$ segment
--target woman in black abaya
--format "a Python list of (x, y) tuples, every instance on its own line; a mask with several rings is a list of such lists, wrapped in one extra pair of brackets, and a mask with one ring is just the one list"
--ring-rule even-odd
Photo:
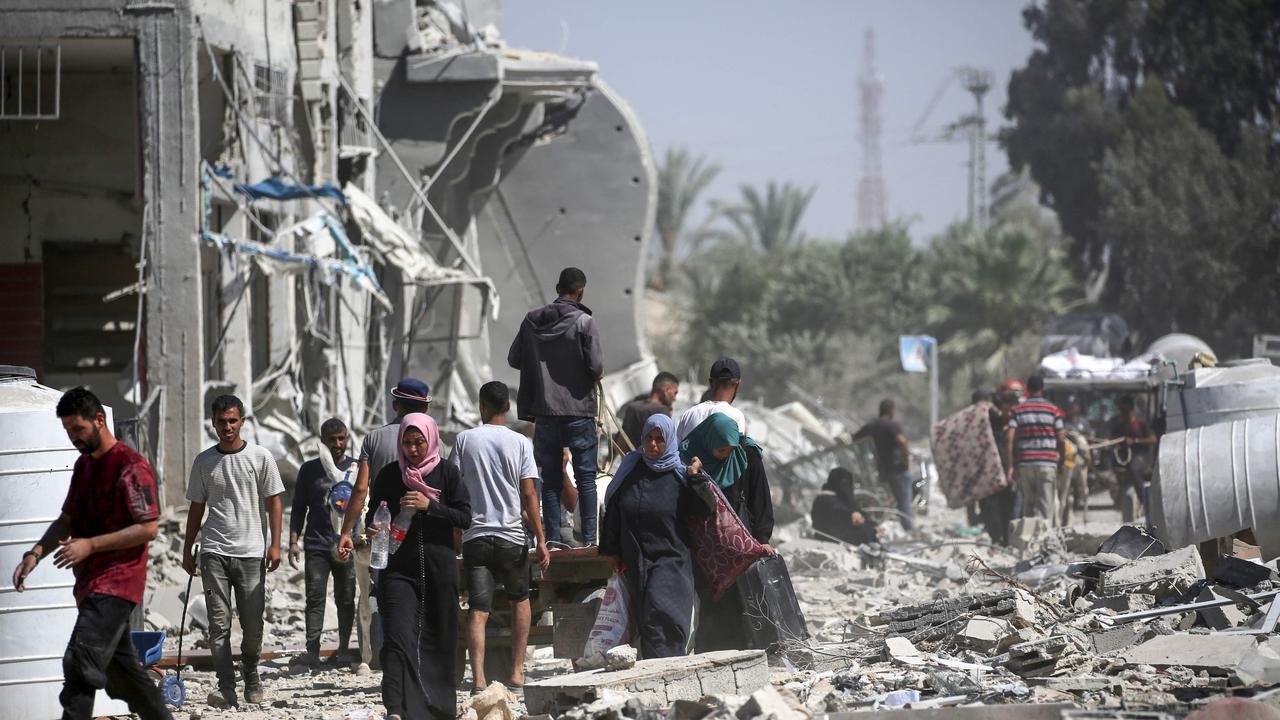
[(454, 544), (454, 528), (468, 528), (471, 521), (469, 495), (453, 465), (440, 462), (438, 428), (431, 416), (415, 412), (402, 418), (399, 436), (399, 461), (382, 469), (371, 484), (366, 525), (373, 528), (373, 516), (382, 501), (386, 502), (394, 519), (402, 507), (416, 510), (398, 549), (392, 554), (378, 581), (378, 601), (384, 637), (381, 653), (383, 700), (389, 720), (423, 720), (438, 718), (450, 720), (456, 716), (454, 657), (457, 640), (458, 600), (458, 573)]

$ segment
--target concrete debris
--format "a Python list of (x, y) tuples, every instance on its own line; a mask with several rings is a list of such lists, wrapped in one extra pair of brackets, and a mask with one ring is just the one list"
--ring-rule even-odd
[(607, 689), (629, 693), (643, 703), (665, 707), (677, 700), (696, 700), (710, 694), (747, 695), (769, 684), (769, 670), (764, 651), (721, 651), (676, 658), (642, 659), (626, 670), (596, 670), (547, 678), (525, 684), (524, 697), (528, 711), (535, 713), (551, 713), (598, 697), (598, 691)]
[(1206, 671), (1212, 674), (1229, 676), (1243, 685), (1272, 685), (1280, 683), (1280, 641), (1258, 642), (1255, 637), (1247, 635), (1205, 634), (1178, 633), (1153, 638), (1125, 652), (1125, 661), (1131, 665), (1149, 665), (1156, 668), (1181, 667), (1196, 671)]
[(969, 647), (984, 652), (995, 650), (1003, 640), (1013, 634), (1015, 630), (1011, 622), (1000, 618), (994, 618), (978, 615), (969, 619), (961, 632), (961, 636)]
[[(465, 675), (459, 685), (458, 716), (464, 720), (798, 720), (854, 712), (870, 717), (892, 711), (894, 718), (1061, 718), (1100, 719), (1180, 717), (1212, 696), (1280, 682), (1280, 638), (1273, 645), (1266, 618), (1280, 584), (1271, 568), (1247, 561), (1216, 563), (1209, 580), (1194, 548), (1132, 559), (1097, 550), (1117, 534), (1118, 518), (1104, 527), (1105, 510), (1091, 509), (1089, 527), (1028, 531), (1024, 549), (993, 547), (964, 535), (963, 512), (936, 505), (912, 533), (872, 550), (807, 538), (804, 520), (780, 527), (776, 546), (786, 558), (812, 639), (792, 642), (771, 657), (760, 651), (729, 651), (678, 658), (637, 660), (635, 647), (614, 648), (604, 669), (575, 673), (568, 657), (580, 654), (583, 626), (592, 622), (596, 605), (590, 598), (558, 598), (542, 621), (555, 627), (554, 646), (531, 647), (522, 695), (494, 683), (473, 698)], [(354, 707), (380, 711), (380, 673), (357, 674), (344, 667), (294, 667), (288, 662), (303, 646), (303, 573), (286, 565), (267, 576), (267, 630), (264, 652), (280, 655), (262, 666), (275, 706), (229, 714), (200, 706), (202, 717), (242, 720), (341, 718)], [(149, 626), (170, 631), (165, 654), (174, 655), (187, 577), (180, 567), (181, 514), (162, 520), (160, 540), (154, 546), (145, 618)], [(182, 674), (190, 695), (208, 692), (214, 685), (203, 635), (203, 598), (197, 577), (188, 609), (187, 661), (198, 667)], [(337, 638), (330, 607), (321, 648), (332, 648)]]
[(635, 648), (629, 645), (621, 645), (613, 648), (605, 653), (606, 666), (608, 670), (624, 670), (634, 667), (637, 661), (638, 654)]
[(1177, 595), (1187, 592), (1194, 583), (1205, 578), (1204, 566), (1196, 547), (1190, 546), (1161, 555), (1142, 557), (1105, 573), (1102, 578), (1101, 588), (1106, 593), (1135, 592), (1140, 588), (1151, 587), (1158, 597)]
[(468, 698), (463, 704), (463, 713), (473, 712), (478, 720), (516, 720), (517, 716), (512, 707), (517, 703), (517, 699), (501, 682), (490, 682), (483, 691)]

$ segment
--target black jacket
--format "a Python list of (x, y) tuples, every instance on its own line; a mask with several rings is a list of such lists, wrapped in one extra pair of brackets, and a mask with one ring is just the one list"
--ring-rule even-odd
[(517, 405), (518, 418), (526, 420), (550, 416), (595, 417), (599, 407), (594, 385), (603, 375), (602, 353), (598, 333), (589, 308), (572, 300), (558, 298), (552, 303), (530, 311), (523, 321), (509, 351), (508, 362), (511, 367), (520, 371)]

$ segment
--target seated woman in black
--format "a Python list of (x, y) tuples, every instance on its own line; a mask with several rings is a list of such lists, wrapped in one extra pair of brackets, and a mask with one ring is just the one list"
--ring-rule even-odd
[(427, 414), (413, 413), (402, 418), (399, 434), (398, 462), (383, 467), (371, 484), (366, 525), (372, 529), (374, 515), (381, 502), (386, 502), (394, 519), (402, 507), (416, 510), (401, 544), (392, 554), (378, 581), (378, 601), (384, 637), (381, 653), (383, 700), (389, 720), (420, 720), (456, 717), (454, 657), (457, 640), (458, 602), (458, 572), (454, 544), (454, 528), (468, 528), (472, 520), (468, 493), (455, 466), (440, 462), (438, 427)]
[(821, 493), (814, 498), (811, 516), (813, 530), (820, 532), (819, 539), (831, 541), (842, 541), (856, 545), (874, 542), (877, 538), (877, 525), (863, 514), (853, 492), (853, 473), (846, 468), (838, 467), (831, 470)]
[(685, 520), (693, 513), (705, 515), (710, 512), (703, 500), (691, 489), (689, 477), (697, 474), (698, 466), (686, 469), (676, 450), (674, 426), (669, 416), (657, 413), (647, 420), (641, 433), (642, 448), (626, 454), (608, 491), (599, 552), (611, 559), (616, 569), (625, 572), (631, 603), (631, 615), (635, 620), (638, 651), (645, 658), (681, 656), (691, 653), (697, 598)]

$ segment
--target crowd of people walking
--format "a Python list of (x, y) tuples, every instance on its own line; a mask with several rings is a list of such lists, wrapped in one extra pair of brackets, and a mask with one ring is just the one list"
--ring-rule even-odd
[[(717, 491), (765, 552), (772, 553), (773, 505), (761, 447), (747, 433), (747, 418), (733, 403), (742, 384), (742, 367), (730, 357), (710, 364), (708, 396), (677, 418), (672, 414), (680, 383), (672, 373), (658, 373), (649, 392), (622, 407), (612, 439), (618, 464), (602, 504), (597, 498), (603, 358), (598, 327), (584, 300), (586, 274), (570, 267), (560, 274), (555, 300), (526, 314), (507, 358), (520, 377), (513, 419), (511, 391), (500, 381), (487, 382), (477, 392), (482, 424), (459, 433), (446, 454), (426, 383), (405, 377), (389, 393), (395, 420), (366, 434), (355, 458), (347, 452), (352, 437), (345, 421), (331, 417), (317, 428), (322, 452), (299, 468), (290, 506), (287, 546), (283, 541), (285, 486), (271, 452), (241, 436), (248, 413), (235, 395), (217, 396), (208, 408), (216, 443), (194, 458), (187, 483), (182, 567), (202, 577), (217, 686), (204, 700), (215, 708), (268, 702), (259, 669), (265, 620), (266, 575), (286, 561), (304, 572), (306, 644), (295, 665), (321, 664), (321, 640), (328, 594), (337, 608), (338, 648), (326, 662), (364, 672), (381, 668), (382, 700), (390, 719), (452, 718), (455, 714), (460, 595), (459, 551), (466, 582), (466, 640), (474, 693), (486, 688), (485, 630), (499, 593), (512, 610), (511, 674), (498, 679), (519, 690), (531, 624), (531, 571), (554, 563), (554, 548), (593, 546), (626, 578), (640, 656), (661, 658), (742, 644), (743, 601), (732, 592), (713, 601), (693, 559), (690, 521), (715, 513)], [(156, 536), (159, 511), (151, 469), (144, 458), (111, 436), (102, 406), (90, 392), (79, 387), (66, 394), (56, 409), (80, 457), (62, 514), (13, 572), (16, 589), (47, 552), (75, 572), (79, 619), (64, 660), (66, 718), (88, 717), (96, 689), (123, 699), (143, 718), (171, 718), (158, 689), (140, 664), (129, 638), (129, 614), (144, 598), (148, 542)], [(242, 632), (236, 661), (231, 635), (233, 607)], [(561, 515), (576, 504), (580, 539)], [(389, 543), (375, 563), (373, 539)], [(528, 435), (512, 428), (531, 422)]]

